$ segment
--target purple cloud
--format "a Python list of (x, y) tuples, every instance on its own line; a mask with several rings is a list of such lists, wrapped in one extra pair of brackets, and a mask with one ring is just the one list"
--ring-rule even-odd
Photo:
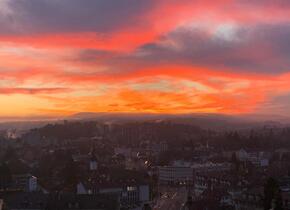
[(0, 33), (22, 33), (24, 34), (64, 32), (99, 32), (101, 33), (118, 29), (133, 24), (140, 23), (139, 17), (144, 13), (152, 8), (155, 4), (153, 0), (140, 1), (130, 0), (114, 1), (116, 0), (28, 0), (19, 0), (15, 1), (8, 1), (7, 6), (10, 11), (8, 14), (2, 14), (0, 9)]

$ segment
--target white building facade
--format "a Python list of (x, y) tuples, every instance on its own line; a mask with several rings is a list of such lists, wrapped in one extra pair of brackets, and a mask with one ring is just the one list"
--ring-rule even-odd
[(162, 166), (158, 168), (159, 172), (159, 182), (162, 184), (181, 184), (192, 183), (193, 181), (193, 168), (188, 166)]

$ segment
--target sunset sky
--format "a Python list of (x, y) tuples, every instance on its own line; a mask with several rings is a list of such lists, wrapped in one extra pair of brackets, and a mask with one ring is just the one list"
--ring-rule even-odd
[(285, 115), (290, 115), (290, 0), (104, 0), (0, 0), (0, 117), (45, 116), (64, 116), (80, 112), (92, 112), (205, 113), (240, 114), (251, 113)]

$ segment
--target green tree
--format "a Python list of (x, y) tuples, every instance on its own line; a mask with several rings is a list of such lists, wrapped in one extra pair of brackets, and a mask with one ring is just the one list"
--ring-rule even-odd
[(63, 167), (62, 175), (65, 187), (67, 187), (75, 189), (76, 186), (78, 181), (78, 169), (77, 165), (72, 158), (73, 157), (69, 157), (65, 164), (64, 169)]
[(275, 210), (283, 210), (283, 202), (280, 190), (279, 190), (275, 198)]
[(5, 152), (3, 156), (3, 161), (6, 161), (4, 162), (17, 159), (18, 157), (14, 148), (9, 146)]
[(283, 210), (282, 203), (282, 199), (281, 194), (278, 183), (277, 182), (274, 178), (269, 178), (266, 183), (264, 187), (264, 209), (267, 210), (271, 209), (273, 206), (272, 207), (273, 200), (275, 205), (274, 210)]
[(2, 163), (0, 166), (0, 189), (2, 189), (6, 190), (9, 185), (10, 185), (12, 181), (12, 177), (11, 172), (7, 164), (6, 163)]

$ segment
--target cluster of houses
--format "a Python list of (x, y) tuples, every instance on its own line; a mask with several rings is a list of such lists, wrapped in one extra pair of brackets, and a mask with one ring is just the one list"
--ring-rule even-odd
[[(57, 210), (73, 209), (90, 210), (96, 209), (101, 210), (130, 209), (139, 210), (150, 207), (152, 200), (152, 185), (147, 175), (146, 171), (140, 171), (135, 168), (134, 170), (127, 169), (124, 166), (126, 158), (120, 153), (115, 153), (104, 162), (104, 157), (100, 158), (98, 153), (93, 145), (91, 151), (87, 155), (76, 153), (72, 155), (72, 160), (76, 165), (80, 165), (81, 173), (78, 173), (76, 182), (74, 186), (69, 187), (62, 185), (63, 180), (57, 178), (60, 169), (56, 168), (55, 174), (48, 180), (44, 180), (40, 177), (35, 176), (33, 166), (38, 164), (27, 164), (27, 160), (17, 159), (13, 159), (6, 163), (0, 166), (0, 204), (2, 209), (22, 210), (27, 209), (34, 210), (38, 209)], [(6, 171), (10, 173), (11, 177), (5, 177)], [(53, 156), (55, 151), (51, 150), (48, 153)]]
[(257, 210), (264, 210), (264, 187), (266, 182), (269, 177), (273, 177), (277, 180), (281, 194), (283, 209), (290, 209), (290, 179), (287, 167), (281, 163), (285, 162), (282, 157), (290, 152), (284, 149), (277, 150), (273, 152), (257, 151), (242, 149), (236, 151), (231, 151), (220, 153), (222, 157), (211, 158), (208, 155), (208, 160), (201, 159), (192, 161), (173, 161), (170, 165), (158, 167), (159, 183), (163, 185), (185, 186), (189, 189), (190, 199), (187, 203), (190, 203), (191, 207), (186, 209), (214, 209)]
[[(56, 209), (83, 209), (96, 209), (101, 210), (128, 209), (137, 210), (150, 209), (159, 198), (159, 186), (179, 188), (185, 187), (188, 191), (187, 197), (182, 198), (185, 204), (183, 209), (240, 210), (257, 210), (264, 209), (264, 185), (268, 178), (273, 176), (277, 181), (281, 192), (282, 204), (285, 210), (290, 209), (290, 180), (288, 170), (290, 166), (290, 151), (283, 149), (266, 151), (249, 149), (241, 149), (234, 151), (221, 151), (211, 147), (207, 144), (195, 148), (187, 147), (180, 147), (175, 151), (190, 153), (192, 158), (182, 159), (177, 157), (168, 164), (161, 164), (157, 161), (162, 153), (170, 153), (172, 150), (165, 141), (155, 142), (141, 142), (139, 147), (130, 147), (122, 145), (110, 145), (106, 140), (97, 138), (84, 138), (72, 141), (64, 140), (59, 144), (53, 141), (47, 142), (43, 145), (36, 146), (33, 142), (30, 146), (15, 147), (19, 158), (13, 159), (13, 154), (0, 168), (0, 208), (20, 210), (29, 209)], [(68, 167), (77, 178), (70, 187), (64, 186), (64, 180), (59, 178), (63, 166), (56, 166), (51, 175), (44, 178), (36, 174), (34, 170), (41, 167), (46, 168), (46, 162), (40, 162), (41, 157), (47, 155), (51, 157), (60, 156), (59, 150), (64, 151), (70, 151), (72, 162), (81, 170), (77, 173), (73, 171), (72, 166)], [(47, 167), (54, 167), (54, 165), (47, 164)], [(184, 207), (189, 204), (192, 208)], [(9, 170), (11, 176), (7, 176)]]

